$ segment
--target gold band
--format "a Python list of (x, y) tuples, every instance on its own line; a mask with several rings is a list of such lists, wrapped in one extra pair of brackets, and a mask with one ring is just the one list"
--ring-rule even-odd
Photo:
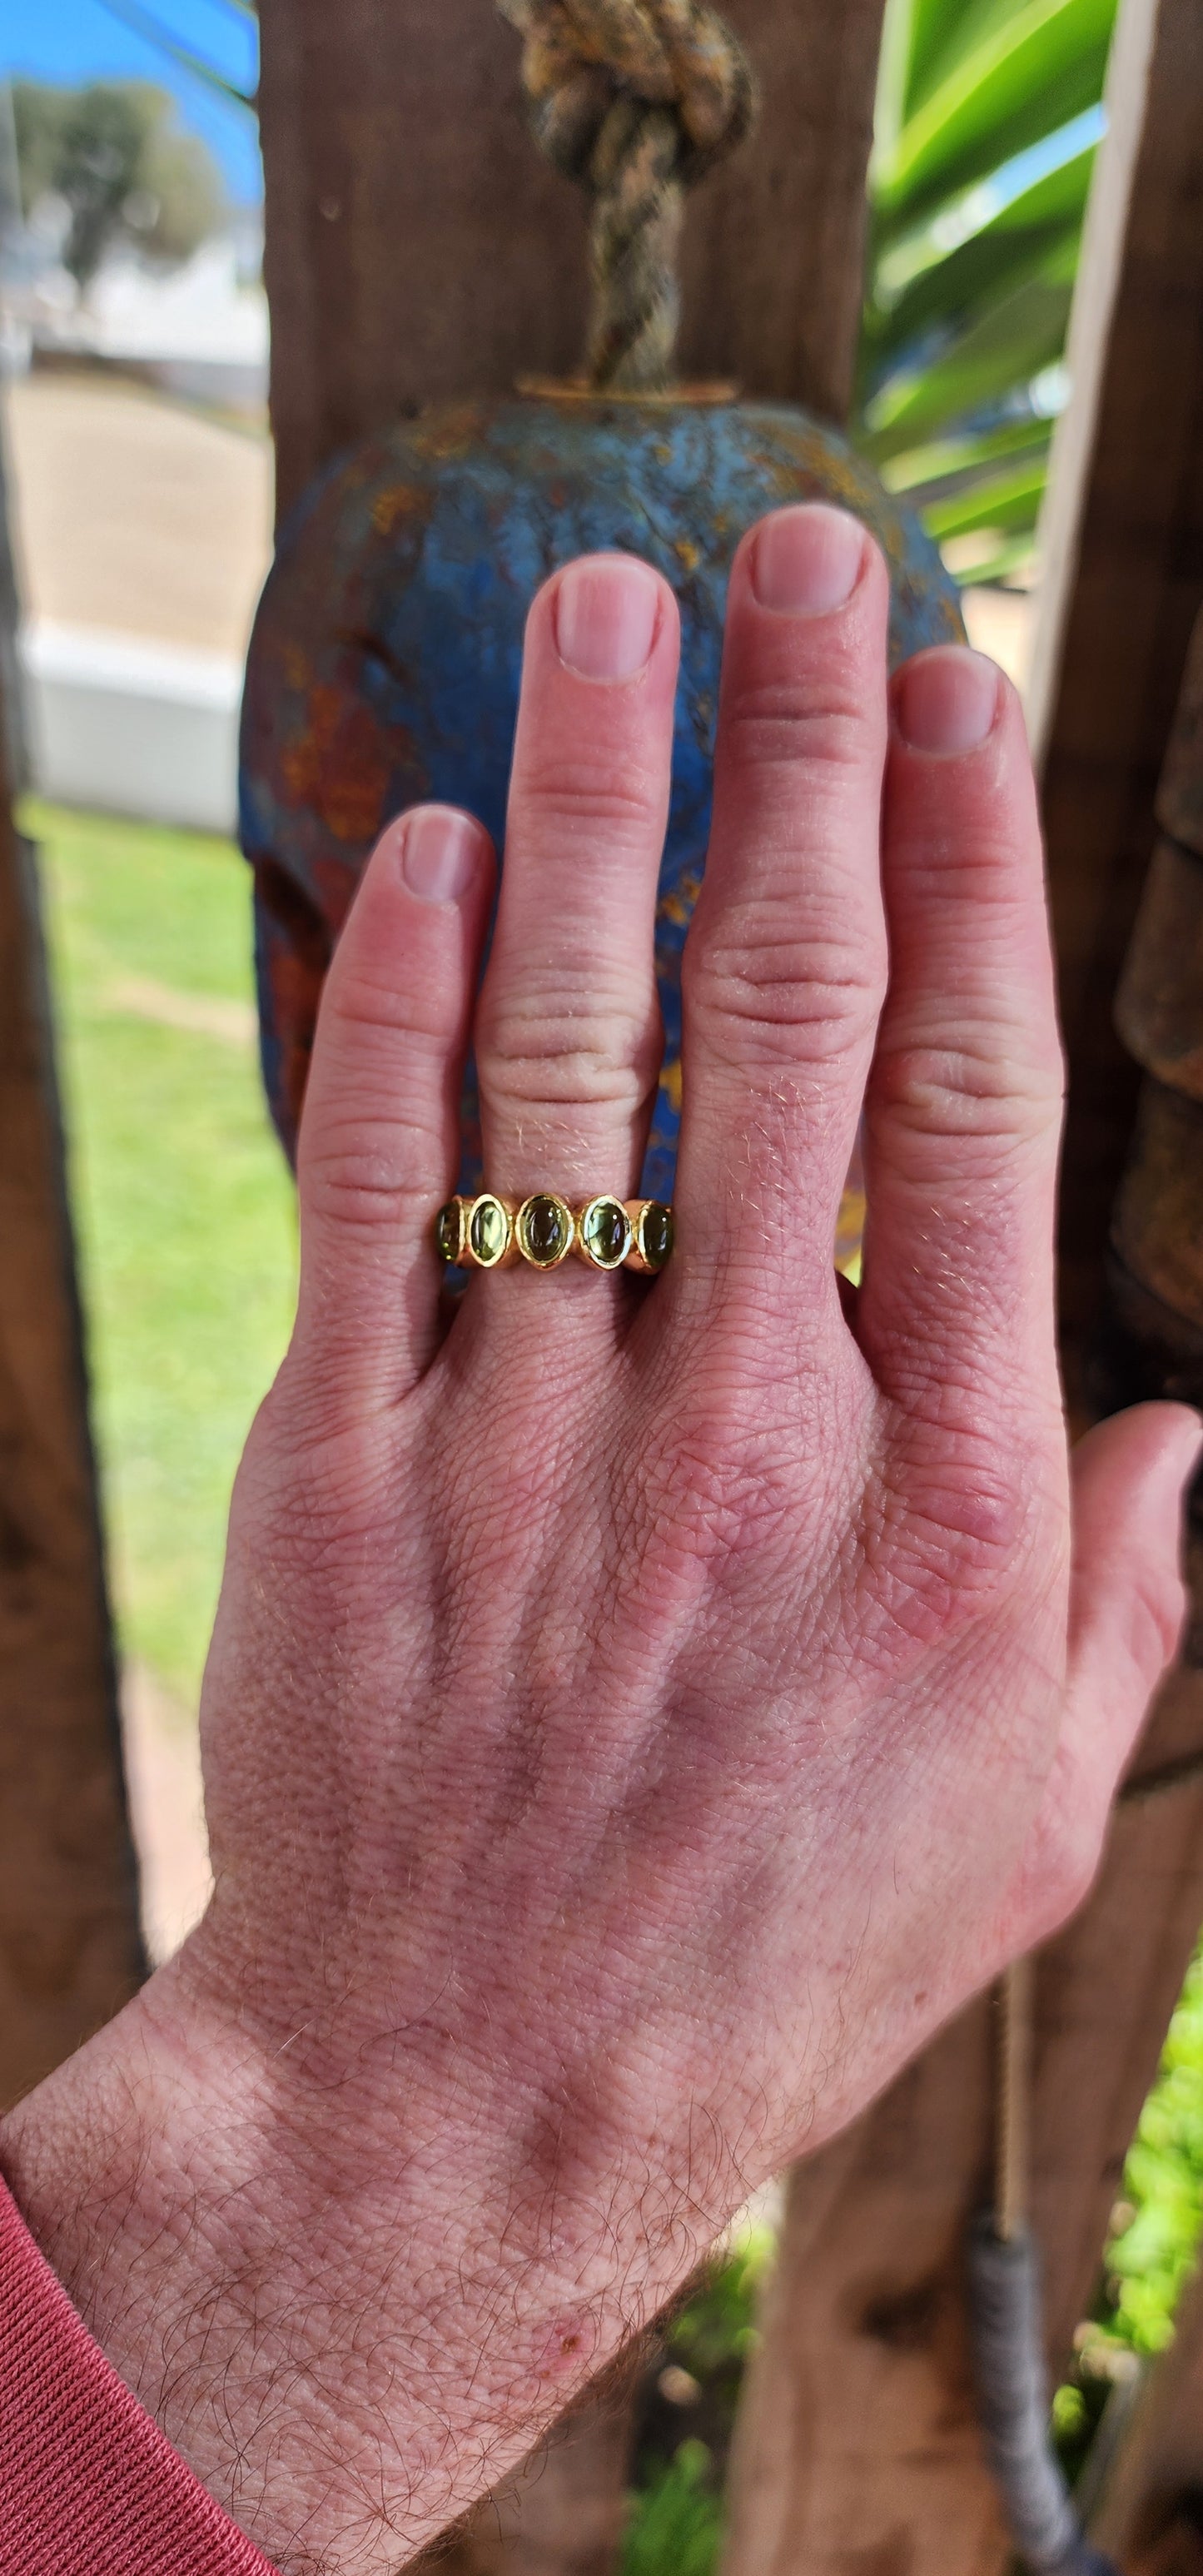
[(454, 1196), (441, 1207), (435, 1221), (435, 1247), (447, 1266), (492, 1270), (523, 1262), (541, 1272), (559, 1269), (572, 1254), (589, 1267), (609, 1272), (624, 1268), (648, 1276), (663, 1270), (673, 1247), (673, 1212), (666, 1203), (644, 1199), (624, 1201), (605, 1194), (574, 1205), (553, 1192), (536, 1192), (520, 1202), (486, 1190), (474, 1197)]

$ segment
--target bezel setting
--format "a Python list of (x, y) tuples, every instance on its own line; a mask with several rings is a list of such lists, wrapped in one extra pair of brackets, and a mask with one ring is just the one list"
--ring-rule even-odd
[(467, 1203), (459, 1195), (453, 1195), (438, 1211), (435, 1222), (435, 1248), (440, 1258), (449, 1266), (459, 1266), (464, 1256), (467, 1222)]
[(513, 1218), (504, 1201), (493, 1192), (484, 1191), (473, 1200), (468, 1217), (465, 1248), (471, 1266), (487, 1270), (495, 1269), (505, 1262), (513, 1242)]
[[(578, 1211), (576, 1221), (577, 1247), (581, 1257), (591, 1266), (605, 1272), (617, 1271), (627, 1260), (633, 1241), (633, 1228), (624, 1203), (610, 1194), (602, 1194), (588, 1202)], [(601, 1230), (606, 1220), (616, 1218), (621, 1229), (617, 1249), (610, 1254), (598, 1247)]]
[(520, 1256), (533, 1268), (546, 1271), (558, 1268), (573, 1250), (576, 1234), (576, 1222), (571, 1205), (556, 1193), (540, 1190), (521, 1203), (514, 1224), (515, 1239)]

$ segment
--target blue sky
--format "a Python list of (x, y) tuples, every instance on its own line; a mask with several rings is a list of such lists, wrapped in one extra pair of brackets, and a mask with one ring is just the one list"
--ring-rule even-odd
[[(106, 7), (103, 0), (5, 0), (0, 15), (0, 71), (56, 82), (75, 83), (97, 78), (143, 78), (155, 81), (175, 97), (180, 122), (203, 137), (222, 169), (230, 196), (239, 203), (256, 203), (262, 196), (262, 182), (254, 117), (219, 98)], [(254, 87), (257, 33), (251, 21), (224, 0), (143, 0), (143, 10), (244, 89)]]

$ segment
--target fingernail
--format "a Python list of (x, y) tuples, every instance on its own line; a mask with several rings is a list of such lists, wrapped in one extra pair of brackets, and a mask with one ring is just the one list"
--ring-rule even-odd
[(402, 873), (409, 890), (426, 902), (454, 902), (465, 894), (476, 872), (481, 842), (480, 827), (468, 816), (451, 808), (434, 805), (416, 808), (405, 822), (402, 849)]
[(655, 637), (659, 612), (659, 586), (654, 574), (634, 558), (617, 555), (587, 558), (568, 567), (557, 586), (554, 603), (555, 638), (561, 659), (579, 674), (592, 680), (617, 681), (632, 678), (646, 666)]
[(822, 504), (797, 505), (774, 513), (761, 524), (754, 541), (751, 570), (754, 593), (762, 606), (787, 614), (816, 615), (830, 612), (848, 600), (859, 576), (864, 557), (865, 536), (860, 523), (844, 511)]
[(999, 676), (995, 663), (966, 647), (946, 646), (923, 653), (903, 669), (897, 685), (895, 707), (899, 731), (912, 748), (931, 753), (963, 753), (980, 744), (991, 731), (998, 707)]

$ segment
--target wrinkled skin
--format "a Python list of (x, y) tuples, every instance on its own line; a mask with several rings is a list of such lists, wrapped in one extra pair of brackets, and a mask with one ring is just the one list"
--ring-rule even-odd
[[(711, 857), (687, 951), (684, 1115), (674, 1260), (656, 1283), (522, 1269), (475, 1278), (448, 1325), (430, 1230), (456, 1164), (455, 1107), (492, 884), (492, 853), (466, 818), (427, 808), (389, 828), (366, 874), (327, 984), (301, 1141), (302, 1284), (295, 1339), (242, 1463), (202, 1721), (216, 1892), (203, 1926), (130, 2009), (9, 2121), (3, 2155), (25, 2210), (97, 2336), (203, 2478), (288, 2575), (382, 2576), (478, 2496), (681, 2279), (753, 2185), (849, 2120), (972, 1989), (1061, 1921), (1089, 1885), (1114, 1784), (1181, 1622), (1176, 1516), (1199, 1425), (1180, 1407), (1148, 1407), (1092, 1433), (1069, 1470), (1053, 1339), (1051, 1240), (1062, 1083), (1033, 792), (1017, 700), (990, 664), (944, 647), (885, 680), (885, 567), (852, 521), (814, 509), (779, 514), (743, 545), (732, 579)], [(634, 1189), (658, 1055), (651, 935), (677, 645), (673, 597), (648, 569), (607, 557), (555, 577), (532, 608), (500, 919), (476, 1024), (489, 1180), (504, 1191)], [(837, 1205), (863, 1103), (870, 1218), (863, 1289), (843, 1299), (830, 1262)]]

